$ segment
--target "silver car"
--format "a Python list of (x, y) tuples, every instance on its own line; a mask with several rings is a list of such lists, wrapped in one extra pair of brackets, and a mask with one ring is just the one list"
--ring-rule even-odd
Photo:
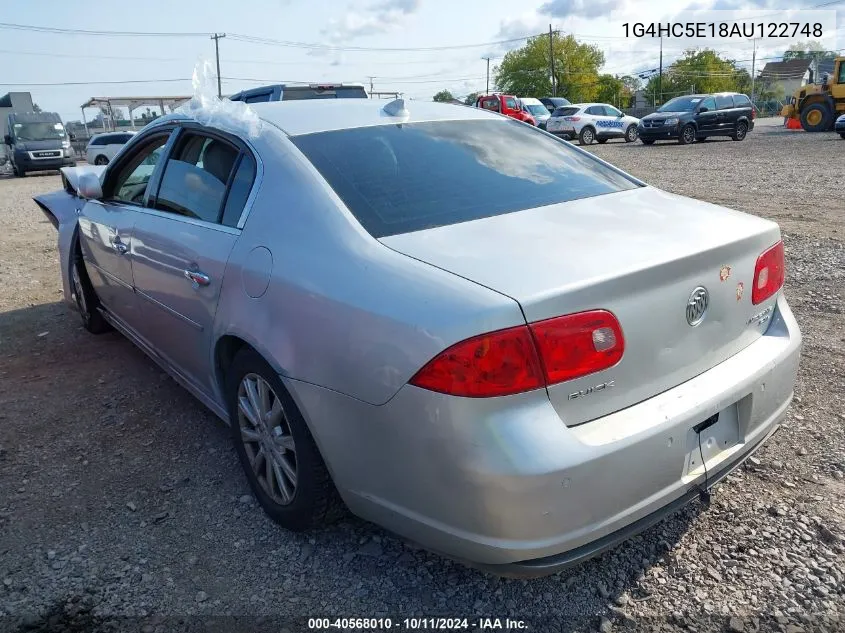
[(778, 225), (764, 219), (660, 191), (552, 135), (481, 109), (430, 103), (379, 102), (361, 99), (247, 105), (260, 125), (252, 133), (217, 118), (169, 115), (147, 125), (108, 167), (65, 169), (63, 190), (35, 199), (57, 228), (64, 293), (94, 334), (114, 328), (132, 340), (230, 426), (250, 488), (270, 517), (295, 531), (321, 524), (342, 508), (444, 554), (501, 574), (530, 576), (550, 573), (621, 542), (710, 488), (763, 444), (780, 425), (792, 398), (802, 336), (783, 294), (784, 252)]

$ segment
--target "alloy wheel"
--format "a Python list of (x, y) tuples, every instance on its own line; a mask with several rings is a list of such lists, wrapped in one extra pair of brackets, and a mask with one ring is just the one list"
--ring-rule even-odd
[(71, 275), (73, 287), (73, 293), (77, 307), (83, 319), (86, 320), (89, 318), (89, 313), (86, 299), (77, 263), (74, 263), (72, 267)]
[(288, 505), (293, 501), (297, 487), (297, 470), (296, 447), (281, 401), (268, 382), (254, 372), (243, 376), (238, 389), (238, 424), (245, 451), (251, 467), (262, 489), (279, 505)]

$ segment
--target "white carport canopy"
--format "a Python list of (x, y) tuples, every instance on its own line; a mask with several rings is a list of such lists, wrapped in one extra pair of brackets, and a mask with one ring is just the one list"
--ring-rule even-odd
[(99, 108), (107, 112), (114, 129), (113, 107), (128, 107), (130, 127), (135, 130), (135, 122), (132, 113), (137, 108), (146, 106), (158, 107), (162, 115), (166, 113), (165, 107), (171, 112), (191, 98), (190, 96), (147, 96), (143, 97), (92, 97), (81, 106), (83, 121), (87, 133), (88, 129), (85, 108)]

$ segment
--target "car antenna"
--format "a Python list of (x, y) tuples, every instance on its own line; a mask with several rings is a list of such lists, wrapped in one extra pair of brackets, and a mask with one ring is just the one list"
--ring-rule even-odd
[(405, 100), (402, 98), (398, 98), (385, 105), (382, 110), (389, 116), (402, 117), (406, 117), (410, 115), (409, 111), (405, 106)]

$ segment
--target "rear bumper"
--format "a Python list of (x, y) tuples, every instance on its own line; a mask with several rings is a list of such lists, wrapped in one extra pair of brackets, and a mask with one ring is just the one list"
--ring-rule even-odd
[[(453, 398), (406, 385), (385, 405), (374, 406), (313, 385), (284, 380), (306, 418), (344, 500), (353, 512), (438, 552), (504, 574), (543, 575), (588, 558), (639, 531), (686, 503), (699, 489), (737, 466), (768, 438), (782, 420), (791, 401), (801, 347), (801, 333), (790, 309), (781, 295), (766, 334), (736, 355), (698, 376), (648, 400), (579, 426), (566, 427), (542, 390), (501, 399)], [(689, 460), (698, 455), (693, 427), (717, 413), (733, 428), (732, 442), (706, 460), (707, 472)]]

